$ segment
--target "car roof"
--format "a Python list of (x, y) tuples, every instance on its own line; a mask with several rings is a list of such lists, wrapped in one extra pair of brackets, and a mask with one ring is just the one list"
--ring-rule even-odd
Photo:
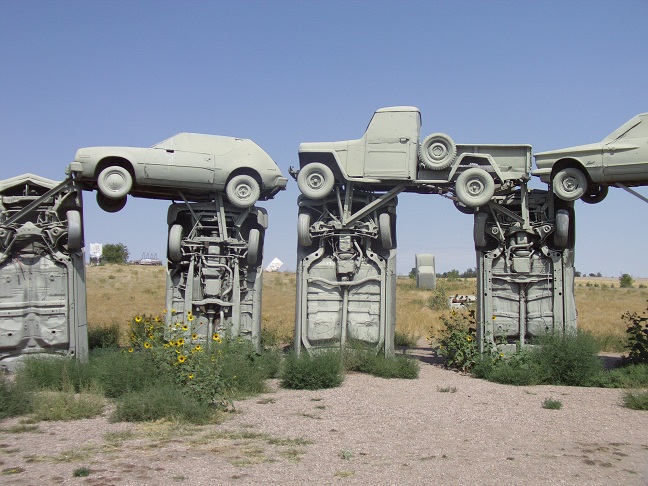
[(602, 142), (611, 142), (616, 140), (627, 132), (632, 128), (640, 123), (642, 123), (647, 116), (648, 116), (648, 112), (644, 113), (641, 113), (635, 116), (622, 125), (611, 133), (611, 134), (604, 138)]

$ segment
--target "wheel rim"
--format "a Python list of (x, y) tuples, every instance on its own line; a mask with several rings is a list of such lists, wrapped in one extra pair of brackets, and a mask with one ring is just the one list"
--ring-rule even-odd
[(324, 186), (325, 178), (324, 176), (320, 171), (316, 171), (309, 176), (307, 180), (307, 184), (310, 189), (317, 190)]
[(474, 178), (467, 182), (466, 187), (467, 191), (470, 196), (477, 197), (484, 193), (485, 187), (482, 181), (478, 179)]
[(238, 198), (245, 200), (249, 198), (250, 198), (251, 194), (252, 194), (252, 190), (250, 186), (246, 184), (239, 184), (236, 188), (235, 192)]
[(428, 151), (430, 158), (437, 161), (441, 160), (448, 156), (448, 151), (447, 147), (443, 144), (439, 142), (434, 142), (430, 147)]
[(118, 192), (124, 188), (126, 184), (126, 180), (124, 176), (121, 172), (112, 170), (104, 177), (106, 187), (111, 191)]

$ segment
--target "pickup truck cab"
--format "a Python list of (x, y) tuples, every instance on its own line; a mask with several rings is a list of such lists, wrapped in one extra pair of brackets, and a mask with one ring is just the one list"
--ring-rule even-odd
[(528, 180), (531, 167), (531, 147), (527, 145), (502, 145), (456, 144), (450, 136), (442, 133), (433, 133), (420, 142), (421, 115), (418, 108), (410, 106), (383, 107), (375, 112), (362, 138), (354, 140), (335, 142), (302, 143), (299, 148), (300, 171), (296, 179), (301, 192), (307, 197), (321, 200), (330, 193), (336, 183), (350, 182), (369, 185), (378, 190), (404, 185), (405, 191), (425, 193), (436, 192), (454, 192), (461, 204), (473, 208), (487, 204), (495, 192), (512, 188), (524, 181)]

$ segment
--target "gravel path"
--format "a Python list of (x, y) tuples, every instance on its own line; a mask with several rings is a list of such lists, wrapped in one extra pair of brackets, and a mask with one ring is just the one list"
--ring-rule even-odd
[[(32, 485), (41, 484), (242, 484), (372, 484), (525, 485), (566, 484), (601, 485), (648, 485), (648, 412), (628, 410), (621, 405), (623, 390), (550, 386), (514, 387), (490, 383), (444, 369), (434, 363), (427, 348), (418, 349), (422, 370), (418, 380), (389, 380), (351, 373), (340, 388), (317, 391), (291, 391), (278, 388), (276, 382), (270, 382), (271, 392), (235, 403), (237, 412), (220, 425), (193, 427), (169, 423), (142, 424), (110, 423), (105, 417), (71, 422), (40, 422), (35, 431), (17, 431), (15, 427), (28, 428), (17, 419), (0, 421), (0, 484)], [(562, 410), (545, 410), (541, 403), (549, 397), (562, 401)], [(91, 469), (89, 477), (73, 477), (73, 472), (82, 466)]]

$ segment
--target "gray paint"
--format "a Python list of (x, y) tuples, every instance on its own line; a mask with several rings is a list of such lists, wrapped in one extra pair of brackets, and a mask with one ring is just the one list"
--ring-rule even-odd
[(86, 313), (86, 299), (81, 190), (76, 181), (71, 178), (61, 183), (30, 174), (23, 175), (0, 181), (0, 368), (12, 371), (21, 360), (32, 355), (53, 355), (74, 357), (85, 361), (88, 351)]
[[(169, 236), (167, 260), (166, 324), (171, 325), (184, 322), (190, 325), (187, 337), (194, 333), (198, 334), (199, 339), (209, 344), (214, 333), (248, 339), (253, 343), (256, 349), (260, 349), (263, 236), (268, 223), (267, 213), (263, 208), (255, 207), (244, 209), (234, 207), (224, 202), (222, 197), (218, 196), (215, 202), (171, 204), (168, 211)], [(193, 322), (187, 319), (189, 311), (194, 316)]]

